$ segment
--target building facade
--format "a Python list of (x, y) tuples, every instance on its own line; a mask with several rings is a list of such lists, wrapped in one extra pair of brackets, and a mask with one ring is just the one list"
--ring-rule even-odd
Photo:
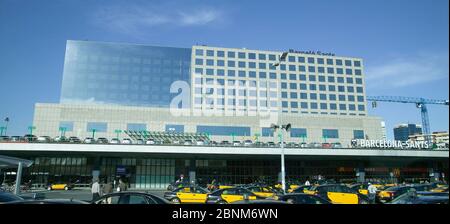
[(289, 52), (287, 58), (277, 66), (278, 57), (283, 52), (201, 46), (186, 48), (156, 47), (141, 45), (82, 41), (68, 41), (67, 44), (60, 104), (36, 104), (34, 122), (36, 135), (58, 136), (61, 128), (66, 130), (67, 135), (83, 138), (91, 136), (94, 129), (97, 137), (114, 138), (117, 130), (152, 131), (168, 131), (198, 133), (206, 133), (214, 140), (242, 140), (279, 141), (270, 128), (271, 123), (291, 123), (293, 128), (285, 141), (300, 142), (339, 142), (345, 146), (349, 145), (352, 139), (381, 139), (383, 135), (380, 118), (367, 115), (365, 96), (364, 68), (362, 59), (356, 58)]
[(409, 140), (409, 136), (417, 135), (421, 135), (422, 133), (422, 129), (421, 125), (413, 124), (401, 124), (395, 127), (394, 128), (394, 138), (396, 141), (400, 141), (405, 142)]

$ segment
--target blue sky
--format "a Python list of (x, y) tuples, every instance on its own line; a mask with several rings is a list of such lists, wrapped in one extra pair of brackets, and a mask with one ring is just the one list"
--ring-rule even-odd
[[(449, 99), (449, 0), (344, 0), (340, 1), (326, 0), (258, 1), (243, 0), (217, 1), (183, 0), (174, 1), (68, 0), (0, 0), (0, 101), (0, 118), (10, 117), (9, 135), (23, 135), (32, 121), (35, 102), (55, 103), (59, 101), (66, 39), (137, 43), (181, 47), (189, 47), (195, 44), (256, 49), (279, 50), (293, 49), (302, 50), (319, 50), (343, 56), (360, 57), (364, 59), (368, 95), (384, 95), (407, 96), (441, 99)], [(392, 138), (392, 127), (399, 123), (421, 123), (420, 111), (412, 104), (379, 103), (378, 109), (370, 109), (370, 114), (383, 117), (387, 124), (388, 136)], [(449, 107), (429, 105), (431, 131), (449, 130)]]

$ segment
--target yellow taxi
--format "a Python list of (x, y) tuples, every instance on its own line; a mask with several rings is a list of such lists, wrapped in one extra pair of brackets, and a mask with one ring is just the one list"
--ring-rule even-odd
[(431, 192), (439, 193), (448, 192), (449, 192), (449, 187), (447, 186), (440, 186), (442, 187), (438, 187), (431, 190)]
[(309, 189), (304, 189), (304, 193), (308, 194), (317, 195), (322, 197), (328, 200), (334, 204), (368, 204), (369, 202), (367, 197), (352, 189), (344, 185), (334, 184), (330, 184), (328, 185), (314, 186)]
[(170, 201), (175, 204), (186, 203), (205, 203), (207, 198), (207, 196), (210, 192), (207, 190), (203, 188), (199, 187), (182, 187), (170, 192), (165, 192), (164, 197), (166, 199)]
[(368, 195), (368, 189), (369, 185), (367, 184), (355, 184), (350, 186), (348, 186), (352, 189), (359, 192), (359, 193), (364, 195)]
[(217, 190), (214, 192), (210, 194), (208, 194), (206, 202), (208, 204), (227, 204), (232, 203), (238, 201), (247, 200), (251, 200), (264, 199), (264, 197), (258, 196), (252, 192), (247, 189), (243, 188), (226, 188), (228, 189), (223, 189)]
[(248, 187), (244, 189), (246, 189), (258, 196), (266, 198), (272, 198), (276, 199), (277, 197), (275, 192), (271, 189), (267, 187), (261, 187), (255, 186), (253, 187)]
[(57, 183), (59, 184), (52, 184), (47, 187), (47, 190), (51, 191), (52, 190), (71, 190), (73, 187), (69, 184)]

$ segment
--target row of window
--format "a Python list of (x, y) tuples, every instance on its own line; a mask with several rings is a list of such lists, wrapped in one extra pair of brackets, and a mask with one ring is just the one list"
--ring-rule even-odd
[[(281, 71), (304, 72), (308, 71), (309, 73), (313, 73), (317, 72), (317, 73), (340, 74), (344, 74), (344, 70), (346, 75), (362, 75), (362, 69), (342, 68), (325, 67), (317, 66), (319, 67), (313, 66), (305, 66), (301, 65), (299, 66), (293, 65), (289, 65), (281, 64), (279, 67)], [(204, 63), (203, 59), (195, 59), (195, 66), (213, 66), (233, 68), (266, 69), (273, 70), (277, 70), (277, 67), (273, 66), (273, 64), (260, 63), (239, 61), (238, 61), (237, 65), (235, 61), (227, 61), (227, 66), (225, 65), (225, 61), (221, 60), (213, 61), (215, 60), (208, 60)]]
[[(234, 99), (229, 99), (219, 98), (215, 100), (210, 98), (204, 98), (196, 97), (194, 101), (195, 105), (203, 105), (203, 101), (207, 106), (211, 107), (215, 105), (220, 106), (225, 106), (225, 101), (227, 101), (227, 106), (235, 106), (266, 107), (277, 108), (279, 104), (277, 101), (258, 100)], [(302, 102), (292, 101), (290, 102), (286, 101), (282, 101), (281, 104), (282, 108), (290, 108), (312, 109), (331, 110), (338, 110), (346, 111), (347, 109), (351, 111), (356, 111), (356, 107), (360, 111), (365, 111), (365, 105), (346, 104), (342, 104), (321, 102)]]
[[(343, 65), (348, 66), (361, 67), (361, 61), (357, 60), (349, 60), (326, 58), (321, 58), (298, 56), (299, 57), (293, 56), (288, 56), (287, 59), (288, 62), (297, 63), (308, 63), (312, 64), (315, 63), (319, 64), (336, 65), (342, 66)], [(227, 51), (227, 58), (234, 58), (256, 60), (261, 60), (278, 61), (276, 54), (253, 53), (241, 52)], [(200, 49), (195, 49), (195, 55), (198, 56), (216, 57), (223, 58), (225, 57), (225, 51), (221, 50), (213, 51), (215, 50), (206, 50)]]

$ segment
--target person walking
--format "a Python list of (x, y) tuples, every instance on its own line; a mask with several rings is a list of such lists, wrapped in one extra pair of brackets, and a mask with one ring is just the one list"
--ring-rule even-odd
[(105, 194), (109, 194), (113, 193), (113, 187), (111, 181), (108, 181), (104, 184), (103, 189), (103, 193)]
[(119, 184), (117, 190), (118, 192), (122, 192), (127, 190), (127, 186), (123, 181), (122, 179), (119, 179)]
[(98, 179), (94, 179), (94, 184), (93, 182), (91, 190), (92, 196), (92, 200), (94, 201), (98, 199), (101, 195), (101, 190), (100, 185), (98, 181)]
[(368, 187), (369, 199), (371, 204), (375, 204), (376, 195), (377, 191), (377, 188), (373, 185), (370, 183), (368, 183), (369, 186)]

